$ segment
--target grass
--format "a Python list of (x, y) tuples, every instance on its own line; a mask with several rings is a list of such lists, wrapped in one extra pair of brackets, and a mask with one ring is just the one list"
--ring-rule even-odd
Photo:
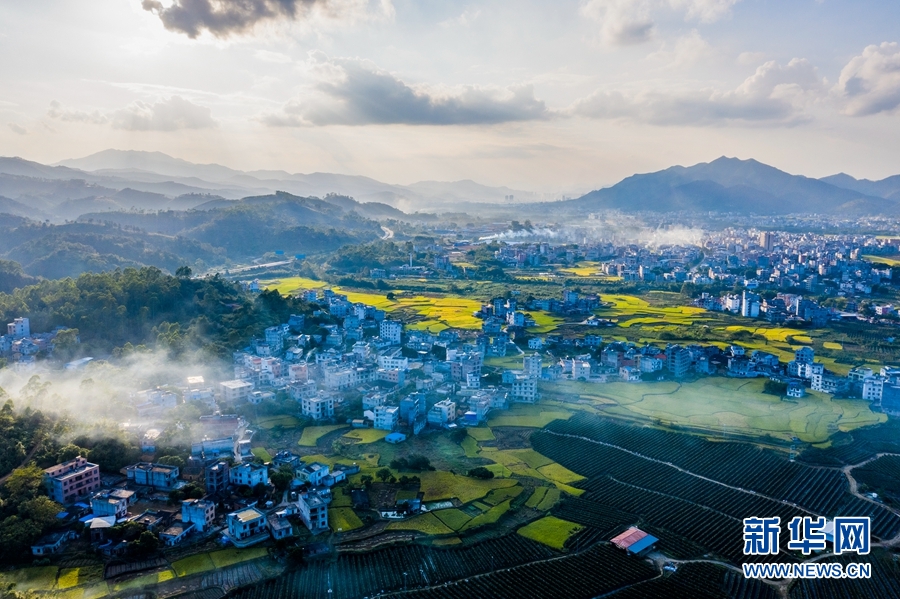
[(577, 524), (551, 516), (550, 515), (530, 523), (518, 530), (518, 534), (524, 537), (544, 544), (558, 550), (562, 550), (567, 540), (573, 535), (582, 529), (583, 527)]
[(169, 568), (161, 571), (141, 576), (128, 580), (113, 584), (113, 592), (119, 592), (125, 590), (138, 589), (142, 589), (147, 586), (161, 583), (176, 578), (175, 572)]
[(467, 503), (483, 497), (493, 490), (518, 485), (517, 481), (508, 479), (499, 479), (481, 480), (458, 475), (444, 471), (431, 471), (418, 474), (421, 480), (420, 489), (424, 494), (423, 501), (433, 501), (457, 498), (463, 503)]
[(466, 458), (475, 458), (479, 457), (479, 450), (478, 443), (475, 438), (468, 436), (459, 444), (464, 449)]
[(843, 346), (839, 343), (826, 341), (827, 342), (823, 342), (823, 346), (825, 349), (838, 350), (843, 350)]
[(298, 445), (308, 447), (314, 447), (320, 438), (332, 432), (340, 429), (347, 428), (347, 425), (327, 425), (323, 426), (309, 426), (304, 429), (298, 442)]
[(561, 493), (559, 488), (547, 488), (547, 491), (537, 504), (536, 509), (543, 511), (547, 511), (554, 507), (559, 500)]
[(471, 517), (459, 509), (453, 508), (432, 512), (441, 522), (454, 531), (458, 531), (460, 529), (471, 520)]
[(546, 396), (576, 397), (603, 406), (603, 414), (720, 433), (724, 431), (752, 436), (767, 435), (789, 441), (793, 435), (808, 443), (823, 443), (836, 431), (848, 431), (886, 421), (885, 415), (871, 411), (867, 401), (836, 399), (826, 394), (811, 391), (806, 397), (784, 402), (778, 397), (761, 393), (764, 381), (760, 379), (734, 379), (722, 377), (708, 377), (695, 382), (679, 384), (674, 382), (593, 384), (574, 381), (558, 381), (549, 387), (541, 387)]
[(230, 548), (212, 552), (209, 555), (216, 568), (222, 568), (239, 563), (267, 556), (268, 552), (266, 548), (261, 547), (242, 549)]
[(334, 532), (345, 532), (361, 528), (364, 524), (354, 511), (348, 507), (333, 507), (328, 511), (329, 525)]
[(177, 561), (171, 564), (177, 576), (181, 577), (203, 572), (215, 569), (216, 567), (208, 553), (203, 553), (190, 556)]
[(486, 427), (478, 427), (476, 428), (468, 428), (467, 431), (470, 437), (471, 437), (477, 441), (488, 441), (495, 440), (495, 437), (491, 429)]
[(488, 524), (492, 524), (498, 521), (510, 508), (510, 500), (507, 500), (497, 505), (492, 507), (487, 511), (475, 517), (463, 526), (460, 530), (461, 532), (469, 529), (474, 528)]
[(552, 463), (547, 465), (537, 468), (538, 472), (539, 472), (548, 479), (554, 482), (558, 482), (564, 484), (569, 484), (581, 481), (586, 478), (567, 469), (559, 464), (555, 463)]
[(869, 262), (885, 264), (889, 266), (900, 266), (900, 259), (896, 256), (892, 258), (890, 257), (871, 255), (863, 255), (861, 258)]
[(521, 486), (516, 485), (515, 487), (511, 487), (493, 490), (483, 499), (484, 503), (493, 506), (497, 505), (507, 500), (513, 499), (522, 493), (523, 489)]
[(99, 583), (103, 581), (103, 567), (99, 565), (95, 566), (90, 566), (60, 569), (56, 585), (58, 589), (62, 590), (78, 586)]
[(599, 273), (600, 264), (599, 262), (585, 261), (577, 263), (575, 266), (564, 268), (559, 268), (557, 272), (569, 274), (579, 277), (583, 277), (602, 276), (602, 273)]
[(536, 487), (526, 502), (525, 505), (530, 508), (537, 508), (537, 507), (545, 497), (549, 487)]
[(255, 447), (251, 449), (251, 453), (265, 462), (271, 462), (273, 459), (270, 453), (263, 447)]
[(433, 513), (429, 512), (419, 515), (410, 518), (390, 523), (387, 528), (389, 530), (409, 530), (418, 531), (427, 534), (434, 535), (449, 534), (455, 531), (449, 527)]
[(352, 498), (346, 486), (338, 486), (333, 488), (332, 501), (330, 505), (331, 508), (346, 507), (352, 507)]
[(607, 306), (596, 311), (597, 315), (619, 322), (619, 326), (628, 327), (638, 324), (652, 324), (689, 325), (711, 319), (708, 312), (701, 308), (683, 306), (671, 307), (662, 307), (652, 306), (645, 300), (636, 296), (624, 295), (604, 295), (600, 298)]
[(25, 591), (29, 590), (34, 591), (50, 591), (55, 585), (57, 580), (58, 568), (54, 566), (43, 566), (41, 567), (32, 567), (13, 570), (13, 571), (0, 573), (0, 582), (4, 585), (13, 585), (16, 590)]
[(361, 444), (373, 443), (384, 439), (389, 433), (389, 431), (368, 428), (366, 429), (355, 429), (345, 434), (342, 438), (355, 441)]
[(568, 411), (556, 410), (547, 410), (538, 405), (515, 405), (507, 411), (496, 413), (493, 417), (489, 418), (488, 423), (490, 427), (505, 426), (542, 428), (551, 422), (558, 419), (566, 420), (570, 418), (572, 413)]
[(563, 324), (565, 320), (561, 318), (542, 311), (529, 311), (535, 322), (535, 326), (527, 328), (527, 332), (534, 334), (542, 334), (551, 332), (557, 329), (559, 325)]
[(295, 428), (300, 425), (300, 421), (297, 417), (289, 415), (279, 415), (275, 416), (262, 417), (257, 420), (257, 426), (262, 429), (266, 430), (270, 430), (277, 427), (286, 428)]

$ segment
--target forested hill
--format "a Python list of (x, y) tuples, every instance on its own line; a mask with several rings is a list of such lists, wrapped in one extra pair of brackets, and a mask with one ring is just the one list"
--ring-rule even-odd
[(155, 346), (174, 354), (193, 349), (200, 349), (216, 355), (226, 355), (268, 327), (287, 321), (290, 314), (307, 314), (311, 312), (309, 304), (297, 298), (285, 298), (275, 291), (252, 295), (244, 291), (235, 283), (216, 277), (197, 279), (169, 276), (153, 266), (139, 269), (131, 268), (96, 274), (85, 273), (73, 279), (47, 280), (6, 293), (0, 293), (0, 322), (8, 322), (19, 316), (30, 317), (32, 332), (49, 331), (56, 327), (77, 329), (82, 345), (70, 349), (67, 358), (83, 355), (102, 355), (139, 345)]
[[(366, 210), (373, 214), (382, 210), (375, 204), (360, 204), (350, 199), (335, 196), (322, 200), (281, 193), (237, 201), (214, 202), (204, 210), (146, 212), (107, 212), (83, 215), (78, 221), (59, 224), (33, 221), (22, 217), (0, 214), (0, 258), (18, 263), (25, 275), (53, 278), (76, 276), (83, 272), (102, 272), (118, 268), (152, 266), (170, 272), (187, 263), (197, 272), (231, 263), (241, 263), (281, 249), (288, 255), (332, 251), (345, 245), (373, 241), (383, 235), (379, 223), (365, 216)], [(11, 287), (3, 281), (14, 277), (0, 277), (0, 292)], [(19, 267), (9, 266), (4, 270), (15, 271)]]

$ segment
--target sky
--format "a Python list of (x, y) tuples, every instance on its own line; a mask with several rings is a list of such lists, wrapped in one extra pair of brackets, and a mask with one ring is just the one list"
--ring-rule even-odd
[(900, 173), (900, 3), (888, 0), (525, 0), (472, 2), (389, 0), (0, 0), (0, 154), (48, 163), (85, 156), (108, 148), (159, 151), (197, 163), (217, 163), (244, 170), (269, 169), (366, 175), (389, 183), (464, 179), (550, 193), (571, 193), (606, 186), (635, 173), (709, 161), (723, 155), (756, 159), (790, 172), (818, 177), (840, 172), (876, 179)]

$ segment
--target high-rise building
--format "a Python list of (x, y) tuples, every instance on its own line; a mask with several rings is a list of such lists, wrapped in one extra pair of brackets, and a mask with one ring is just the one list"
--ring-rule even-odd
[(764, 231), (759, 234), (759, 244), (765, 251), (770, 252), (773, 250), (774, 244), (774, 235), (768, 231)]

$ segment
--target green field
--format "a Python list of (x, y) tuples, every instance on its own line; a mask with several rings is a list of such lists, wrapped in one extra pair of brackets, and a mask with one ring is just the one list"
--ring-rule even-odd
[(309, 426), (304, 429), (298, 443), (300, 446), (315, 447), (319, 439), (327, 434), (340, 429), (347, 428), (347, 425), (328, 425), (324, 426)]
[(388, 431), (375, 429), (365, 428), (367, 429), (355, 429), (342, 436), (343, 439), (363, 444), (373, 443), (384, 439), (389, 433)]
[(261, 447), (255, 447), (251, 449), (251, 453), (255, 456), (261, 459), (262, 461), (267, 463), (272, 461), (272, 456), (265, 448), (260, 446)]
[(662, 307), (652, 306), (645, 300), (635, 296), (623, 295), (612, 295), (602, 294), (601, 300), (607, 307), (602, 308), (596, 312), (599, 316), (619, 322), (619, 326), (628, 327), (638, 324), (670, 324), (689, 325), (710, 319), (710, 313), (701, 308), (683, 306), (671, 307)]
[(488, 441), (495, 440), (495, 437), (493, 433), (490, 428), (484, 427), (479, 427), (475, 428), (468, 428), (467, 431), (470, 437), (471, 437), (477, 441)]
[(806, 397), (788, 401), (762, 393), (764, 380), (711, 377), (680, 385), (675, 382), (593, 384), (575, 381), (559, 381), (542, 389), (546, 396), (577, 398), (589, 402), (587, 406), (575, 404), (573, 408), (599, 406), (603, 414), (657, 422), (666, 425), (684, 426), (706, 431), (735, 433), (753, 436), (767, 435), (786, 440), (796, 436), (805, 442), (822, 443), (836, 431), (846, 431), (886, 421), (886, 415), (872, 412), (868, 402), (860, 400), (838, 400), (826, 394), (810, 392)]
[(268, 556), (268, 551), (264, 546), (244, 549), (232, 548), (211, 552), (209, 555), (216, 568), (222, 568), (246, 561)]
[(334, 532), (347, 532), (362, 527), (363, 523), (354, 511), (348, 507), (333, 507), (328, 511), (329, 525)]
[(50, 591), (56, 584), (57, 580), (58, 568), (54, 566), (44, 566), (42, 567), (33, 567), (18, 569), (7, 572), (0, 573), (0, 584), (7, 585), (12, 585), (12, 588), (19, 591)]
[(143, 589), (147, 586), (165, 582), (176, 577), (175, 573), (170, 568), (159, 572), (149, 574), (113, 584), (113, 591), (118, 593), (119, 591)]
[(56, 585), (58, 589), (62, 590), (85, 585), (101, 583), (103, 580), (103, 566), (101, 565), (60, 569)]
[(430, 471), (417, 474), (421, 479), (420, 490), (424, 493), (423, 501), (433, 501), (457, 498), (464, 504), (483, 497), (493, 490), (518, 485), (517, 481), (508, 479), (498, 479), (482, 480), (458, 475), (444, 471)]
[(388, 530), (412, 530), (434, 535), (449, 534), (455, 531), (442, 522), (433, 512), (429, 512), (399, 521), (393, 522), (388, 525)]
[(492, 507), (487, 511), (475, 517), (463, 526), (459, 531), (464, 531), (476, 527), (494, 523), (508, 511), (510, 507), (510, 499), (503, 502)]
[(538, 405), (514, 405), (508, 411), (500, 412), (492, 412), (493, 416), (488, 419), (488, 425), (491, 427), (506, 426), (542, 428), (554, 420), (559, 419), (567, 419), (571, 417), (571, 412), (558, 410), (549, 410)]
[(448, 509), (444, 509), (432, 512), (441, 522), (454, 531), (458, 531), (471, 520), (471, 517), (459, 509), (453, 508)]
[(891, 257), (871, 255), (863, 255), (861, 258), (869, 262), (885, 264), (892, 267), (895, 266), (900, 266), (900, 260), (898, 256)]
[(269, 430), (277, 427), (286, 428), (295, 428), (301, 423), (297, 417), (289, 415), (278, 415), (276, 416), (268, 416), (257, 419), (257, 426), (262, 429)]
[(565, 547), (565, 542), (573, 535), (582, 529), (583, 527), (577, 524), (551, 516), (550, 515), (530, 523), (518, 530), (518, 534), (525, 537), (544, 544), (561, 551)]
[(178, 577), (182, 577), (215, 569), (216, 567), (208, 553), (203, 553), (190, 556), (174, 562), (171, 565)]

